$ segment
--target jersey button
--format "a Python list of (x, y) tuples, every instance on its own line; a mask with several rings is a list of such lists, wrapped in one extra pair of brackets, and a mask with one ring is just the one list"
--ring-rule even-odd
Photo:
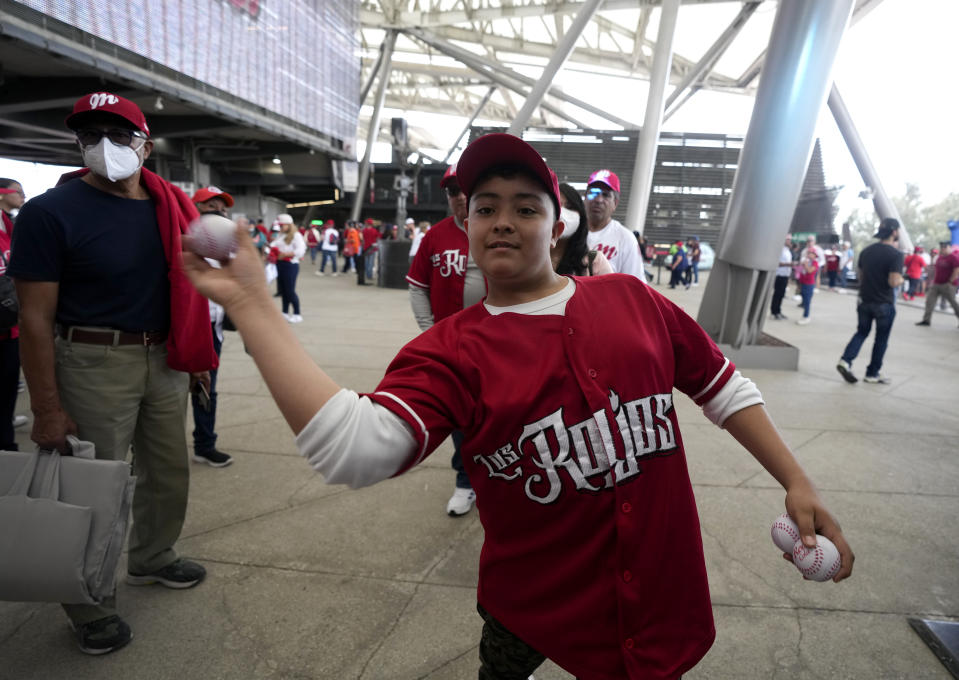
[(569, 328), (568, 331), (568, 333), (571, 337), (574, 333), (574, 329), (573, 328)]
[(621, 509), (623, 513), (627, 513), (627, 514), (631, 512), (632, 508), (631, 504), (628, 502), (623, 502), (621, 506)]
[(596, 378), (598, 374), (596, 370), (591, 368), (587, 370), (589, 377), (594, 378)]
[(629, 570), (625, 570), (622, 575), (622, 578), (624, 582), (628, 583), (632, 580), (633, 576), (631, 572)]
[(627, 638), (624, 642), (624, 646), (628, 649), (632, 649), (633, 648), (635, 643), (633, 639), (631, 638)]

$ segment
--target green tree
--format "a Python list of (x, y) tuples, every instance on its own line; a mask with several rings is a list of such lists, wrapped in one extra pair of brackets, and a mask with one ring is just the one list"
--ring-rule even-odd
[[(900, 218), (914, 244), (922, 246), (928, 250), (949, 239), (950, 234), (946, 224), (950, 220), (959, 218), (959, 193), (951, 193), (941, 201), (930, 206), (923, 206), (919, 185), (907, 183), (904, 194), (891, 198), (899, 213)], [(874, 211), (870, 209), (857, 208), (848, 215), (845, 221), (849, 224), (851, 239), (856, 250), (860, 250), (871, 242), (879, 220)]]

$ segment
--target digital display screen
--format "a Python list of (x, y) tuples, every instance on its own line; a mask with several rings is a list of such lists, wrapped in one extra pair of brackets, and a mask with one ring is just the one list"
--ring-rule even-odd
[(359, 112), (360, 67), (358, 33), (358, 3), (340, 0), (20, 0), (21, 4), (224, 91), (339, 140), (354, 140)]

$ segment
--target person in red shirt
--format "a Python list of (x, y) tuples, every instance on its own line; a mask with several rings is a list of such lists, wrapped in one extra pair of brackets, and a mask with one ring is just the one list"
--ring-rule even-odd
[(816, 280), (819, 269), (819, 263), (815, 252), (811, 250), (807, 254), (805, 260), (801, 261), (799, 278), (801, 289), (803, 316), (796, 323), (799, 325), (805, 325), (810, 323), (810, 308), (812, 299), (816, 286)]
[(365, 278), (370, 281), (372, 280), (378, 249), (378, 242), (380, 238), (380, 232), (372, 219), (367, 219), (361, 234), (365, 273)]
[(839, 526), (767, 414), (759, 389), (738, 370), (694, 320), (640, 279), (623, 273), (592, 277), (561, 277), (553, 269), (549, 250), (564, 230), (558, 181), (537, 151), (517, 137), (501, 133), (482, 136), (464, 151), (457, 165), (458, 188), (467, 196), (469, 251), (489, 285), (484, 299), (436, 323), (401, 349), (374, 392), (362, 395), (342, 387), (315, 365), (289, 329), (272, 330), (277, 316), (248, 241), (226, 267), (212, 272), (198, 256), (185, 258), (195, 286), (225, 303), (293, 432), (300, 452), (329, 482), (361, 487), (410, 471), (440, 445), (453, 428), (464, 430), (463, 461), (476, 488), (483, 534), (476, 608), (485, 622), (479, 644), (479, 678), (526, 679), (547, 658), (581, 680), (675, 680), (705, 656), (715, 636), (700, 526), (673, 392), (689, 395), (710, 421), (730, 432), (783, 487), (786, 508), (798, 525), (803, 546), (814, 546), (816, 529), (835, 543), (842, 559), (835, 583), (849, 576), (855, 560)]
[(922, 250), (921, 246), (916, 246), (913, 254), (907, 256), (904, 261), (904, 265), (906, 274), (909, 284), (907, 291), (903, 293), (903, 297), (908, 300), (914, 299), (917, 295), (921, 295), (921, 285), (923, 269), (925, 265), (925, 261), (921, 254)]
[(835, 292), (838, 290), (837, 285), (839, 276), (841, 256), (836, 247), (832, 247), (825, 252), (826, 271), (828, 280), (828, 286), (829, 290)]
[(934, 277), (926, 298), (924, 314), (922, 320), (915, 325), (930, 326), (932, 315), (938, 298), (942, 296), (947, 303), (951, 305), (955, 314), (959, 319), (959, 303), (956, 299), (957, 289), (959, 285), (959, 246), (953, 245), (950, 250), (941, 254), (935, 263)]
[[(26, 424), (28, 418), (23, 415), (14, 415), (17, 399), (20, 370), (19, 339), (19, 327), (15, 325), (8, 328), (0, 328), (0, 450), (11, 451), (19, 450), (14, 438), (14, 428)], [(11, 213), (23, 205), (25, 197), (21, 184), (14, 179), (0, 178), (0, 217), (2, 221), (0, 227), (0, 275), (5, 274), (10, 257), (12, 236), (14, 227)]]
[(318, 222), (314, 222), (307, 228), (305, 230), (303, 234), (311, 259), (311, 265), (315, 266), (316, 257), (320, 244), (320, 232), (317, 226)]

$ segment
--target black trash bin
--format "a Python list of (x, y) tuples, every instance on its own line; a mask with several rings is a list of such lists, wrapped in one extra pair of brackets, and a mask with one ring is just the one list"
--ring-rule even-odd
[(377, 285), (381, 287), (403, 289), (409, 287), (405, 277), (409, 270), (409, 253), (411, 246), (411, 241), (405, 240), (380, 240), (379, 245), (379, 266), (377, 278)]

